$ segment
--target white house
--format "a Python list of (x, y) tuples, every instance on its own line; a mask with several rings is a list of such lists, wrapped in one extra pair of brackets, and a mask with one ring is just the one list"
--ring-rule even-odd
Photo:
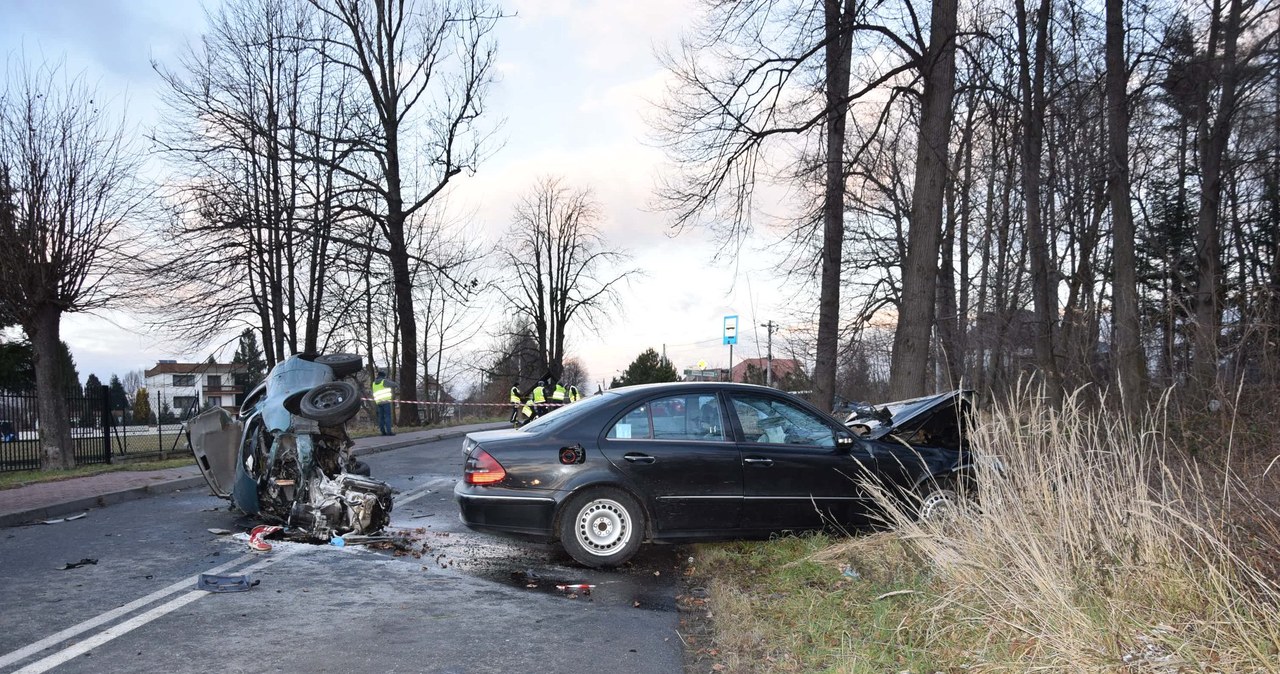
[(167, 404), (176, 416), (183, 418), (196, 411), (209, 407), (218, 406), (234, 412), (237, 408), (237, 395), (243, 393), (235, 383), (233, 375), (245, 371), (245, 366), (241, 364), (193, 363), (180, 363), (170, 360), (160, 360), (156, 366), (145, 371), (145, 385), (150, 397), (152, 408), (158, 414), (162, 408), (162, 403)]

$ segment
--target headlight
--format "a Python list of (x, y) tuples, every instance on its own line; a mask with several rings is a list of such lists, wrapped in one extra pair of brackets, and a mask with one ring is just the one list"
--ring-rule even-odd
[(476, 447), (478, 443), (469, 436), (466, 436), (462, 445), (462, 452), (464, 455), (469, 455), (472, 450)]

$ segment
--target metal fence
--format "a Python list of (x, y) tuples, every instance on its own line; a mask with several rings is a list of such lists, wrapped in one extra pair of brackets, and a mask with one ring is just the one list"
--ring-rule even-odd
[[(164, 425), (126, 424), (126, 411), (109, 409), (108, 387), (102, 386), (100, 391), (81, 397), (71, 397), (67, 399), (76, 464), (96, 464), (180, 455), (189, 451), (180, 423)], [(0, 393), (0, 472), (34, 470), (40, 467), (41, 450), (39, 441), (40, 413), (37, 397), (32, 393)]]

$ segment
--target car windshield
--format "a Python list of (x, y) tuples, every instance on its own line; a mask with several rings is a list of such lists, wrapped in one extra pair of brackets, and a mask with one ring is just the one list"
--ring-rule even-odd
[(520, 428), (521, 431), (540, 433), (557, 428), (588, 412), (610, 400), (618, 394), (606, 392), (602, 394), (589, 397), (574, 403), (558, 407)]

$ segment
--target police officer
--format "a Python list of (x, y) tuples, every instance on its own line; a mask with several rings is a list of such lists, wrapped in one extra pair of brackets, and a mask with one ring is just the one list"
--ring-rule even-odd
[(509, 400), (512, 406), (512, 412), (510, 422), (514, 424), (518, 422), (522, 407), (524, 407), (524, 402), (518, 388), (518, 382), (514, 382), (509, 393)]
[(379, 370), (371, 386), (372, 394), (377, 410), (377, 420), (380, 434), (386, 436), (394, 435), (392, 428), (392, 410), (393, 390), (396, 385), (395, 381), (387, 379), (385, 371)]
[(581, 395), (576, 385), (571, 385), (568, 390), (569, 402), (576, 402), (581, 399)]
[(554, 405), (561, 406), (567, 404), (568, 400), (566, 388), (558, 381), (556, 381), (551, 396), (551, 400)]
[(547, 384), (545, 380), (539, 380), (529, 396), (533, 406), (533, 417), (541, 416), (545, 412), (546, 394), (546, 386)]

